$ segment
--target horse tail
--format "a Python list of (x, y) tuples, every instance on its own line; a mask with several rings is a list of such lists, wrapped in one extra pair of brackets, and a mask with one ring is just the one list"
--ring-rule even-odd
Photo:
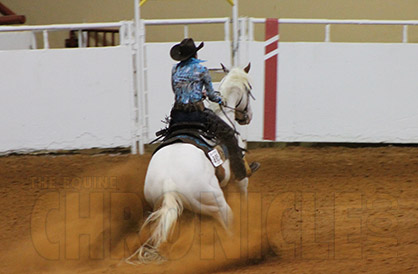
[(181, 200), (178, 194), (174, 192), (168, 192), (163, 195), (162, 203), (160, 209), (154, 212), (148, 217), (143, 226), (145, 226), (151, 222), (155, 222), (155, 226), (151, 235), (150, 240), (154, 245), (158, 247), (162, 243), (166, 241), (171, 234), (174, 229), (174, 225), (176, 224), (177, 220), (182, 213), (183, 209), (183, 205)]
[[(173, 232), (176, 223), (183, 210), (183, 204), (179, 195), (175, 192), (166, 192), (163, 196), (160, 208), (151, 214), (142, 225), (141, 230), (149, 224), (153, 223), (152, 228), (152, 234), (144, 244), (132, 255), (127, 260), (127, 262), (132, 264), (144, 264), (154, 262), (162, 262), (166, 260), (164, 257), (159, 254), (158, 249), (161, 244), (167, 241), (170, 236)], [(134, 257), (137, 257), (137, 261), (133, 262), (130, 260)]]

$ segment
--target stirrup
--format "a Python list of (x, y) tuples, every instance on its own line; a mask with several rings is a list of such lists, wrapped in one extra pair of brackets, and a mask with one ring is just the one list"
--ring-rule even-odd
[(251, 170), (251, 174), (255, 173), (260, 167), (262, 165), (258, 162), (252, 162), (249, 166)]

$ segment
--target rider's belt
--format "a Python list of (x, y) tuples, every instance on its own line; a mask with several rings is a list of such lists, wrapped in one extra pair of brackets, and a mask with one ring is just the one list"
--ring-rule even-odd
[(205, 107), (202, 99), (201, 101), (200, 101), (193, 103), (184, 104), (176, 102), (173, 107), (173, 109), (182, 111), (186, 112), (203, 111), (204, 111)]

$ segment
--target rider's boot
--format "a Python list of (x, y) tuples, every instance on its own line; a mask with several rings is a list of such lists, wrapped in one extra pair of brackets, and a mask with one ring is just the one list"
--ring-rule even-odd
[(245, 166), (246, 172), (246, 177), (250, 177), (253, 174), (260, 168), (261, 164), (258, 162), (253, 162), (250, 164), (248, 164), (248, 163), (245, 156), (244, 155), (243, 160)]
[(246, 157), (239, 156), (232, 154), (230, 157), (231, 164), (231, 168), (234, 173), (237, 180), (239, 181), (247, 177), (249, 177), (259, 169), (260, 165), (261, 164), (257, 162), (253, 162), (249, 165), (245, 158)]

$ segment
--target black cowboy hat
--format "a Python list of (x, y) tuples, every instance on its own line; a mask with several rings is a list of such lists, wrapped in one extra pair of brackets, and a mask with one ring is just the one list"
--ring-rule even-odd
[(182, 39), (181, 43), (175, 45), (171, 48), (170, 53), (171, 58), (177, 61), (182, 61), (186, 60), (195, 55), (197, 51), (201, 49), (204, 45), (204, 42), (201, 42), (197, 48), (192, 38), (187, 38), (183, 40)]

